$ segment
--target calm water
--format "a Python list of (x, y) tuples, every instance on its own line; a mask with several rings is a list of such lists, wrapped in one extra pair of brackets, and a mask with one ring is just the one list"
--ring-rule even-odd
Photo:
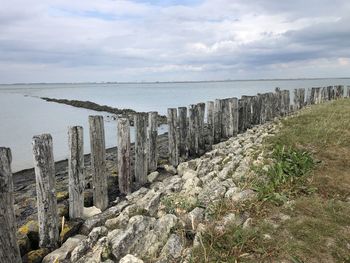
[[(31, 142), (32, 136), (43, 133), (51, 133), (54, 141), (54, 153), (56, 161), (67, 158), (68, 149), (67, 144), (67, 127), (73, 125), (83, 125), (85, 132), (85, 153), (90, 151), (88, 135), (88, 115), (101, 114), (105, 116), (106, 141), (107, 147), (116, 146), (116, 122), (106, 118), (109, 114), (71, 107), (66, 105), (46, 102), (37, 97), (63, 98), (68, 99), (86, 100), (119, 108), (130, 108), (139, 111), (157, 111), (162, 114), (166, 113), (167, 108), (172, 107), (187, 106), (191, 104), (219, 98), (232, 97), (239, 97), (243, 95), (251, 95), (274, 90), (275, 86), (284, 89), (304, 88), (333, 85), (350, 85), (350, 79), (322, 79), (320, 80), (246, 81), (214, 82), (182, 83), (123, 84), (51, 84), (29, 85), (0, 85), (0, 121), (1, 125), (0, 136), (0, 146), (11, 147), (13, 157), (13, 170), (17, 171), (26, 168), (32, 167)], [(160, 133), (165, 131), (167, 127), (160, 127)]]

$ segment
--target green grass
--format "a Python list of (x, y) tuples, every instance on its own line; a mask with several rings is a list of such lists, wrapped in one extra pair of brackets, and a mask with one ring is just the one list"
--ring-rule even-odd
[[(302, 111), (296, 116), (283, 120), (281, 129), (277, 135), (268, 139), (265, 143), (265, 152), (269, 153), (266, 157), (270, 159), (268, 169), (260, 167), (251, 168), (256, 172), (258, 180), (246, 183), (251, 185), (258, 193), (257, 199), (248, 203), (238, 204), (232, 204), (226, 201), (216, 204), (212, 209), (212, 222), (208, 224), (206, 232), (203, 236), (201, 245), (193, 251), (193, 262), (290, 262), (294, 263), (309, 262), (350, 262), (350, 100), (340, 100), (334, 102), (316, 105)], [(234, 226), (229, 226), (223, 233), (215, 228), (216, 223), (226, 214), (233, 212), (237, 214), (248, 213), (253, 219), (254, 224), (250, 229)], [(280, 213), (287, 215), (291, 218), (272, 226), (269, 221), (273, 216)], [(272, 239), (265, 239), (266, 235), (270, 235)]]

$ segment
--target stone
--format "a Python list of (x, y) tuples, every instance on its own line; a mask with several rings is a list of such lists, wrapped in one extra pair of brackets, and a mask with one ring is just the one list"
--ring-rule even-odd
[(152, 189), (153, 190), (148, 191), (148, 193), (141, 199), (137, 202), (137, 206), (145, 211), (150, 215), (152, 216), (156, 214), (160, 200), (161, 196), (161, 192), (157, 192)]
[(171, 261), (172, 259), (176, 259), (180, 258), (182, 253), (183, 247), (181, 239), (178, 235), (174, 234), (172, 234), (166, 243), (161, 252), (161, 257), (163, 257), (170, 260), (168, 261)]
[(117, 228), (125, 228), (128, 223), (129, 219), (129, 217), (128, 213), (126, 213), (122, 212), (119, 216), (115, 218), (109, 219), (106, 221), (105, 225), (109, 230), (113, 230)]
[(141, 242), (143, 237), (154, 227), (155, 219), (147, 216), (138, 215), (131, 218), (125, 231), (121, 231), (115, 230), (107, 236), (107, 238), (112, 248), (112, 253), (117, 261), (123, 257), (131, 252), (131, 250)]
[(155, 171), (155, 172), (150, 173), (147, 177), (149, 183), (153, 183), (159, 176), (159, 172)]
[(182, 177), (183, 180), (186, 180), (194, 178), (197, 176), (197, 172), (193, 170), (188, 170), (186, 171), (185, 171)]
[(187, 162), (183, 162), (178, 165), (177, 169), (177, 173), (181, 176), (186, 172), (184, 171), (191, 170), (195, 171), (197, 167), (197, 161), (195, 160), (191, 160)]
[(119, 263), (143, 263), (144, 261), (130, 254), (127, 255), (120, 260)]
[(204, 219), (204, 217), (205, 209), (198, 207), (197, 207), (192, 210), (192, 211), (188, 213), (187, 218), (188, 223), (191, 225), (192, 230), (196, 230), (197, 227), (199, 223), (201, 223)]
[(198, 195), (198, 201), (202, 204), (207, 205), (212, 202), (218, 200), (224, 196), (226, 192), (226, 187), (224, 186), (215, 178), (215, 179), (211, 181), (208, 185), (204, 187), (202, 192)]
[(252, 199), (253, 198), (257, 195), (256, 194), (253, 190), (248, 189), (241, 192), (236, 193), (232, 195), (231, 200), (235, 202), (241, 202)]
[(134, 202), (139, 199), (143, 197), (143, 196), (150, 190), (144, 187), (141, 187), (141, 188), (134, 192), (129, 195), (126, 196), (126, 199), (131, 202)]
[[(22, 257), (22, 259), (23, 263), (39, 263), (43, 262), (44, 257), (50, 253), (50, 250), (46, 248), (39, 248), (41, 249), (33, 250), (31, 251)], [(10, 263), (9, 261), (8, 263)]]
[(77, 234), (79, 231), (83, 223), (83, 220), (77, 219), (73, 220), (67, 221), (66, 220), (64, 226), (60, 234), (60, 237), (61, 243), (64, 243), (68, 238), (73, 236)]
[(238, 187), (231, 187), (233, 188), (229, 188), (225, 194), (225, 198), (228, 199), (232, 199), (233, 196), (241, 191), (242, 190)]
[[(19, 236), (22, 236), (23, 242), (21, 243), (25, 244), (27, 242), (24, 242), (26, 238), (23, 237), (23, 235), (26, 235), (29, 240), (30, 246), (30, 247), (34, 248), (38, 248), (39, 242), (39, 228), (38, 221), (32, 220), (31, 220), (19, 228), (17, 232), (18, 232)], [(23, 250), (25, 246), (28, 246), (26, 245), (22, 248)]]
[(58, 210), (57, 212), (59, 217), (63, 217), (68, 218), (69, 216), (69, 208), (67, 203), (61, 202), (63, 203), (57, 204), (57, 210)]
[(170, 174), (173, 175), (175, 175), (177, 172), (176, 168), (174, 166), (165, 164), (164, 167), (165, 171)]
[(63, 192), (58, 192), (56, 193), (57, 201), (58, 202), (60, 202), (69, 198), (69, 193), (66, 191), (61, 191)]
[(253, 219), (252, 218), (248, 218), (243, 224), (243, 229), (246, 229), (251, 227), (253, 223)]
[(94, 206), (90, 207), (84, 207), (83, 210), (83, 219), (85, 219), (85, 220), (96, 215), (100, 214), (101, 212), (102, 211)]
[(17, 232), (17, 244), (18, 244), (21, 256), (22, 256), (28, 253), (31, 249), (31, 244), (29, 239), (27, 235)]
[(71, 254), (72, 251), (77, 247), (79, 243), (87, 238), (86, 236), (82, 235), (76, 235), (76, 236), (68, 238), (66, 242), (64, 242), (60, 248), (53, 251), (46, 256), (45, 257), (42, 262), (45, 263), (51, 263), (56, 261), (61, 262), (70, 258)]

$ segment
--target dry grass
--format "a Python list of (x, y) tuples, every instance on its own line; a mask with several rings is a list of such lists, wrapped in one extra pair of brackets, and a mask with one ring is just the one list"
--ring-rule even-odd
[[(279, 134), (266, 142), (267, 147), (273, 148), (278, 145), (309, 152), (316, 161), (316, 165), (312, 173), (303, 182), (305, 188), (318, 190), (306, 194), (302, 192), (288, 196), (289, 200), (280, 205), (273, 202), (257, 200), (249, 204), (242, 204), (238, 207), (228, 203), (220, 204), (213, 210), (214, 218), (203, 238), (202, 245), (194, 250), (192, 262), (290, 262), (294, 263), (309, 262), (350, 262), (350, 100), (341, 100), (335, 102), (317, 105), (303, 111), (296, 116), (283, 121), (283, 126)], [(230, 226), (223, 232), (218, 232), (215, 228), (216, 222), (221, 219), (224, 214), (229, 212), (242, 213), (247, 211), (254, 220), (253, 228), (244, 229), (240, 226)], [(290, 219), (278, 223), (277, 227), (267, 223), (275, 215), (282, 213), (290, 216)], [(272, 238), (265, 238), (268, 233)], [(289, 188), (283, 188), (284, 193)]]

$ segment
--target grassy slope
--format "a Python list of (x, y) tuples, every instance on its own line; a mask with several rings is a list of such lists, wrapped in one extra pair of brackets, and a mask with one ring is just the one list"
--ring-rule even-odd
[[(274, 149), (278, 146), (294, 149), (290, 156), (305, 152), (310, 153), (315, 164), (313, 170), (295, 179), (294, 174), (282, 182), (278, 180), (277, 187), (273, 188), (279, 196), (285, 197), (279, 202), (266, 198), (266, 188), (261, 198), (249, 203), (237, 205), (224, 201), (216, 207), (216, 216), (218, 221), (225, 213), (232, 212), (248, 211), (253, 219), (253, 226), (247, 230), (236, 226), (229, 227), (224, 233), (218, 233), (215, 229), (215, 220), (208, 228), (203, 237), (202, 245), (195, 250), (193, 256), (193, 262), (335, 262), (350, 262), (350, 100), (342, 100), (334, 102), (318, 105), (305, 109), (297, 116), (283, 121), (283, 126), (277, 136), (270, 138), (266, 143), (267, 149)], [(297, 157), (295, 167), (304, 167), (304, 159)], [(273, 173), (265, 176), (277, 176)], [(290, 160), (287, 156), (287, 166)], [(249, 183), (256, 186), (256, 182)]]

